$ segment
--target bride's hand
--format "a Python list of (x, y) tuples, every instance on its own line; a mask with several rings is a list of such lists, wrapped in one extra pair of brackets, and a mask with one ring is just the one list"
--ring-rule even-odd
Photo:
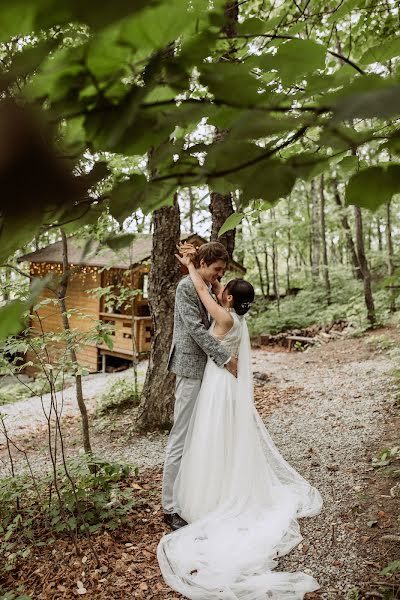
[(187, 242), (183, 242), (185, 243), (180, 243), (177, 247), (179, 251), (180, 254), (185, 257), (185, 256), (189, 255), (192, 259), (195, 257), (197, 253), (197, 249), (194, 245)]
[(178, 255), (180, 254), (175, 254), (175, 256), (181, 264), (188, 268), (189, 266), (192, 262), (191, 256), (189, 254), (182, 256)]

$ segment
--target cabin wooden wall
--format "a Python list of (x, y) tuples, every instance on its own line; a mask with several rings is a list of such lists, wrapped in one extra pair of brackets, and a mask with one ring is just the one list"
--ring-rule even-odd
[[(68, 287), (66, 301), (67, 309), (76, 309), (81, 313), (85, 315), (85, 318), (79, 318), (75, 315), (70, 316), (70, 324), (72, 329), (77, 329), (83, 333), (87, 333), (94, 325), (94, 320), (99, 319), (99, 299), (87, 294), (88, 290), (100, 287), (100, 273), (96, 271), (90, 271), (88, 272), (80, 272), (72, 275)], [(41, 326), (37, 318), (31, 322), (31, 327), (39, 333), (42, 327), (45, 332), (57, 332), (62, 331), (62, 323), (59, 305), (51, 303), (40, 306), (38, 313), (41, 322)], [(97, 357), (98, 353), (96, 345), (84, 345), (77, 353), (78, 362), (83, 366), (89, 369), (90, 373), (98, 371)], [(49, 290), (45, 289), (41, 294), (39, 300), (50, 299), (56, 299), (56, 295)], [(47, 350), (54, 354), (63, 350), (55, 345)], [(27, 360), (33, 360), (32, 356), (28, 355)], [(31, 367), (27, 370), (34, 371)]]

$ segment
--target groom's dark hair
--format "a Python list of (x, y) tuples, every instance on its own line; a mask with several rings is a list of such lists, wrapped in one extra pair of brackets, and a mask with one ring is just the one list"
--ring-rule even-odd
[(200, 261), (203, 260), (208, 266), (217, 261), (221, 260), (228, 263), (229, 259), (228, 253), (225, 247), (219, 242), (210, 242), (202, 245), (197, 249), (197, 255), (196, 266), (200, 266)]

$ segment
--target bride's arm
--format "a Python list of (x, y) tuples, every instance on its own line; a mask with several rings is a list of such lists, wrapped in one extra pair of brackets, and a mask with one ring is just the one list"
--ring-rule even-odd
[(233, 324), (233, 319), (231, 315), (213, 299), (206, 284), (197, 271), (189, 256), (180, 257), (179, 255), (176, 255), (177, 259), (185, 266), (187, 267), (191, 278), (197, 293), (202, 303), (213, 319), (223, 328), (229, 330)]

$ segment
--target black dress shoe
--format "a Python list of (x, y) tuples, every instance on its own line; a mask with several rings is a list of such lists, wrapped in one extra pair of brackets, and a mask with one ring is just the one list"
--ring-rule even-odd
[(172, 530), (177, 530), (187, 525), (188, 523), (176, 513), (168, 514), (170, 513), (164, 513), (164, 521), (170, 526)]

